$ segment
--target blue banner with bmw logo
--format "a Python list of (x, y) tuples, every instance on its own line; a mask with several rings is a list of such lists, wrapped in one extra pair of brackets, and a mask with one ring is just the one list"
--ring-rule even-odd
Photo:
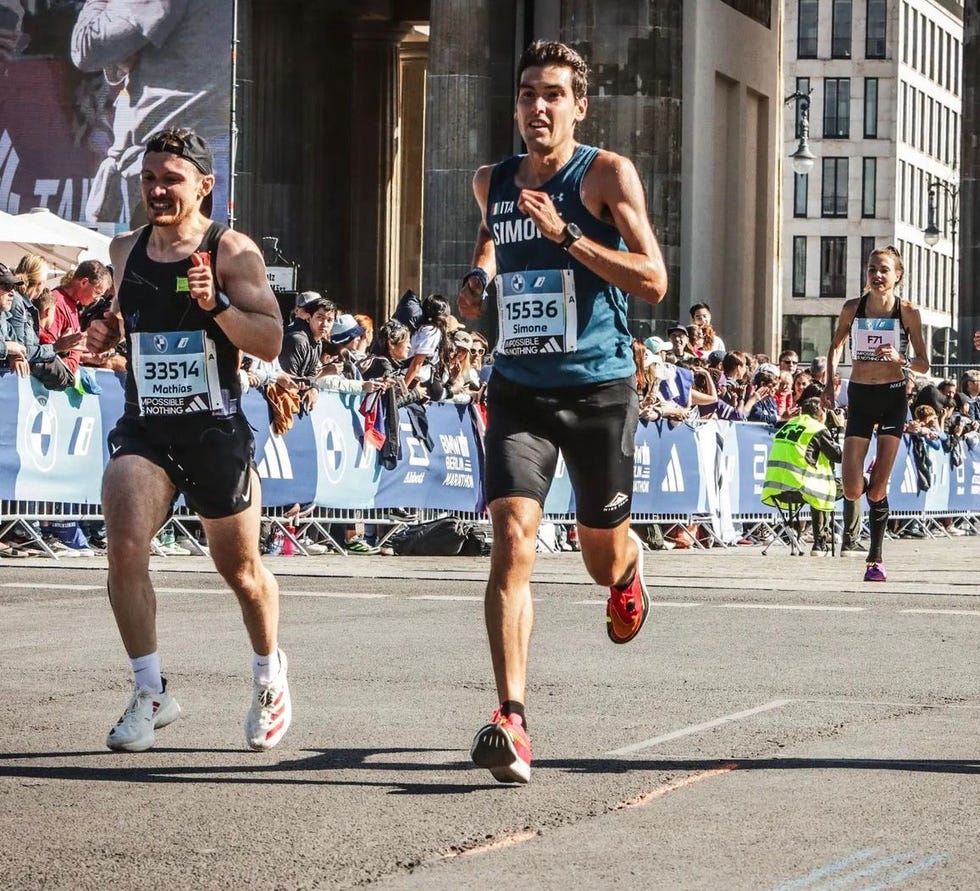
[[(4, 499), (24, 501), (49, 501), (62, 503), (98, 504), (101, 496), (100, 486), (105, 457), (105, 433), (99, 396), (79, 394), (76, 390), (50, 392), (32, 377), (20, 378), (7, 374), (2, 381), (1, 407), (5, 440), (14, 432), (16, 449), (3, 449), (3, 471), (0, 477)], [(16, 418), (15, 430), (11, 431), (10, 419)]]
[[(399, 414), (400, 460), (392, 470), (382, 468), (377, 450), (366, 436), (360, 396), (322, 392), (311, 413), (298, 416), (286, 436), (272, 435), (265, 398), (253, 390), (243, 398), (243, 408), (255, 432), (255, 461), (262, 483), (264, 506), (309, 505), (348, 510), (399, 507), (471, 512), (478, 510), (482, 481), (477, 434), (471, 407), (442, 402)], [(122, 377), (105, 372), (96, 372), (102, 395), (47, 391), (36, 380), (3, 373), (0, 382), (0, 501), (99, 504), (102, 470), (108, 458), (105, 438), (123, 411)], [(658, 422), (639, 425), (634, 458), (633, 513), (638, 516), (709, 514), (716, 520), (723, 538), (729, 540), (731, 516), (771, 513), (758, 501), (773, 434), (763, 425), (710, 421), (695, 427)], [(889, 499), (893, 512), (959, 513), (980, 511), (980, 443), (962, 442), (953, 461), (944, 449), (927, 450), (932, 463), (930, 488), (923, 491), (909, 435), (901, 441), (891, 480)], [(545, 506), (546, 515), (574, 515), (574, 496), (561, 458)], [(874, 459), (873, 443), (867, 464)]]

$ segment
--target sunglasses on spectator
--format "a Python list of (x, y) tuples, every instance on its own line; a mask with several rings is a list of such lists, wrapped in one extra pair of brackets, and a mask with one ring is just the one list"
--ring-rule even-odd
[(471, 355), (481, 356), (485, 354), (486, 350), (482, 348), (473, 348), (469, 350)]
[(792, 365), (797, 365), (799, 364), (799, 360), (795, 359), (782, 359), (781, 362)]

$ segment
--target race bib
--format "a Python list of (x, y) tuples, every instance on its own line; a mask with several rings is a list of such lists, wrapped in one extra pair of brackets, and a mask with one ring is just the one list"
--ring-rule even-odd
[(876, 350), (882, 346), (892, 346), (896, 351), (900, 351), (901, 341), (901, 333), (900, 320), (896, 318), (855, 318), (852, 327), (852, 360), (877, 361)]
[(133, 336), (131, 359), (138, 398), (139, 411), (142, 416), (183, 416), (201, 413), (222, 413), (223, 405), (219, 383), (215, 345), (204, 331), (180, 331), (176, 332), (141, 332)]
[(528, 270), (497, 275), (495, 282), (498, 297), (499, 335), (496, 351), (508, 355), (532, 355), (576, 352), (577, 346), (577, 306), (573, 274), (571, 269), (554, 269), (550, 270)]

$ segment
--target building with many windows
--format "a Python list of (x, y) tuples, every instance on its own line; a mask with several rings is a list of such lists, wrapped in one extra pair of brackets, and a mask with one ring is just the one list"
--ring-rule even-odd
[[(783, 184), (783, 343), (807, 358), (826, 353), (843, 300), (860, 294), (867, 257), (873, 247), (894, 244), (903, 255), (905, 268), (903, 294), (921, 308), (927, 344), (932, 343), (932, 362), (944, 363), (957, 317), (957, 229), (962, 96), (963, 3), (959, 0), (788, 0), (785, 7), (784, 66), (786, 95), (808, 96), (810, 148), (817, 158), (810, 173), (801, 175), (785, 164)], [(795, 100), (797, 115), (787, 115), (783, 125), (787, 156), (797, 144), (807, 100)]]

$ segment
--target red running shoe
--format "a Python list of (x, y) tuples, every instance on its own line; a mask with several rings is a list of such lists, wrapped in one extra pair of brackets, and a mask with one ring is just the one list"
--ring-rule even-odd
[(515, 714), (503, 716), (498, 708), (492, 715), (491, 722), (480, 729), (475, 736), (471, 751), (471, 758), (477, 766), (488, 769), (494, 778), (501, 783), (517, 783), (526, 784), (529, 780), (532, 754), (531, 743), (520, 716)]
[(634, 578), (626, 588), (611, 587), (606, 610), (607, 633), (611, 641), (618, 644), (628, 643), (638, 634), (644, 623), (649, 611), (649, 597), (643, 577), (643, 544), (631, 528), (627, 533), (636, 545), (638, 554)]

